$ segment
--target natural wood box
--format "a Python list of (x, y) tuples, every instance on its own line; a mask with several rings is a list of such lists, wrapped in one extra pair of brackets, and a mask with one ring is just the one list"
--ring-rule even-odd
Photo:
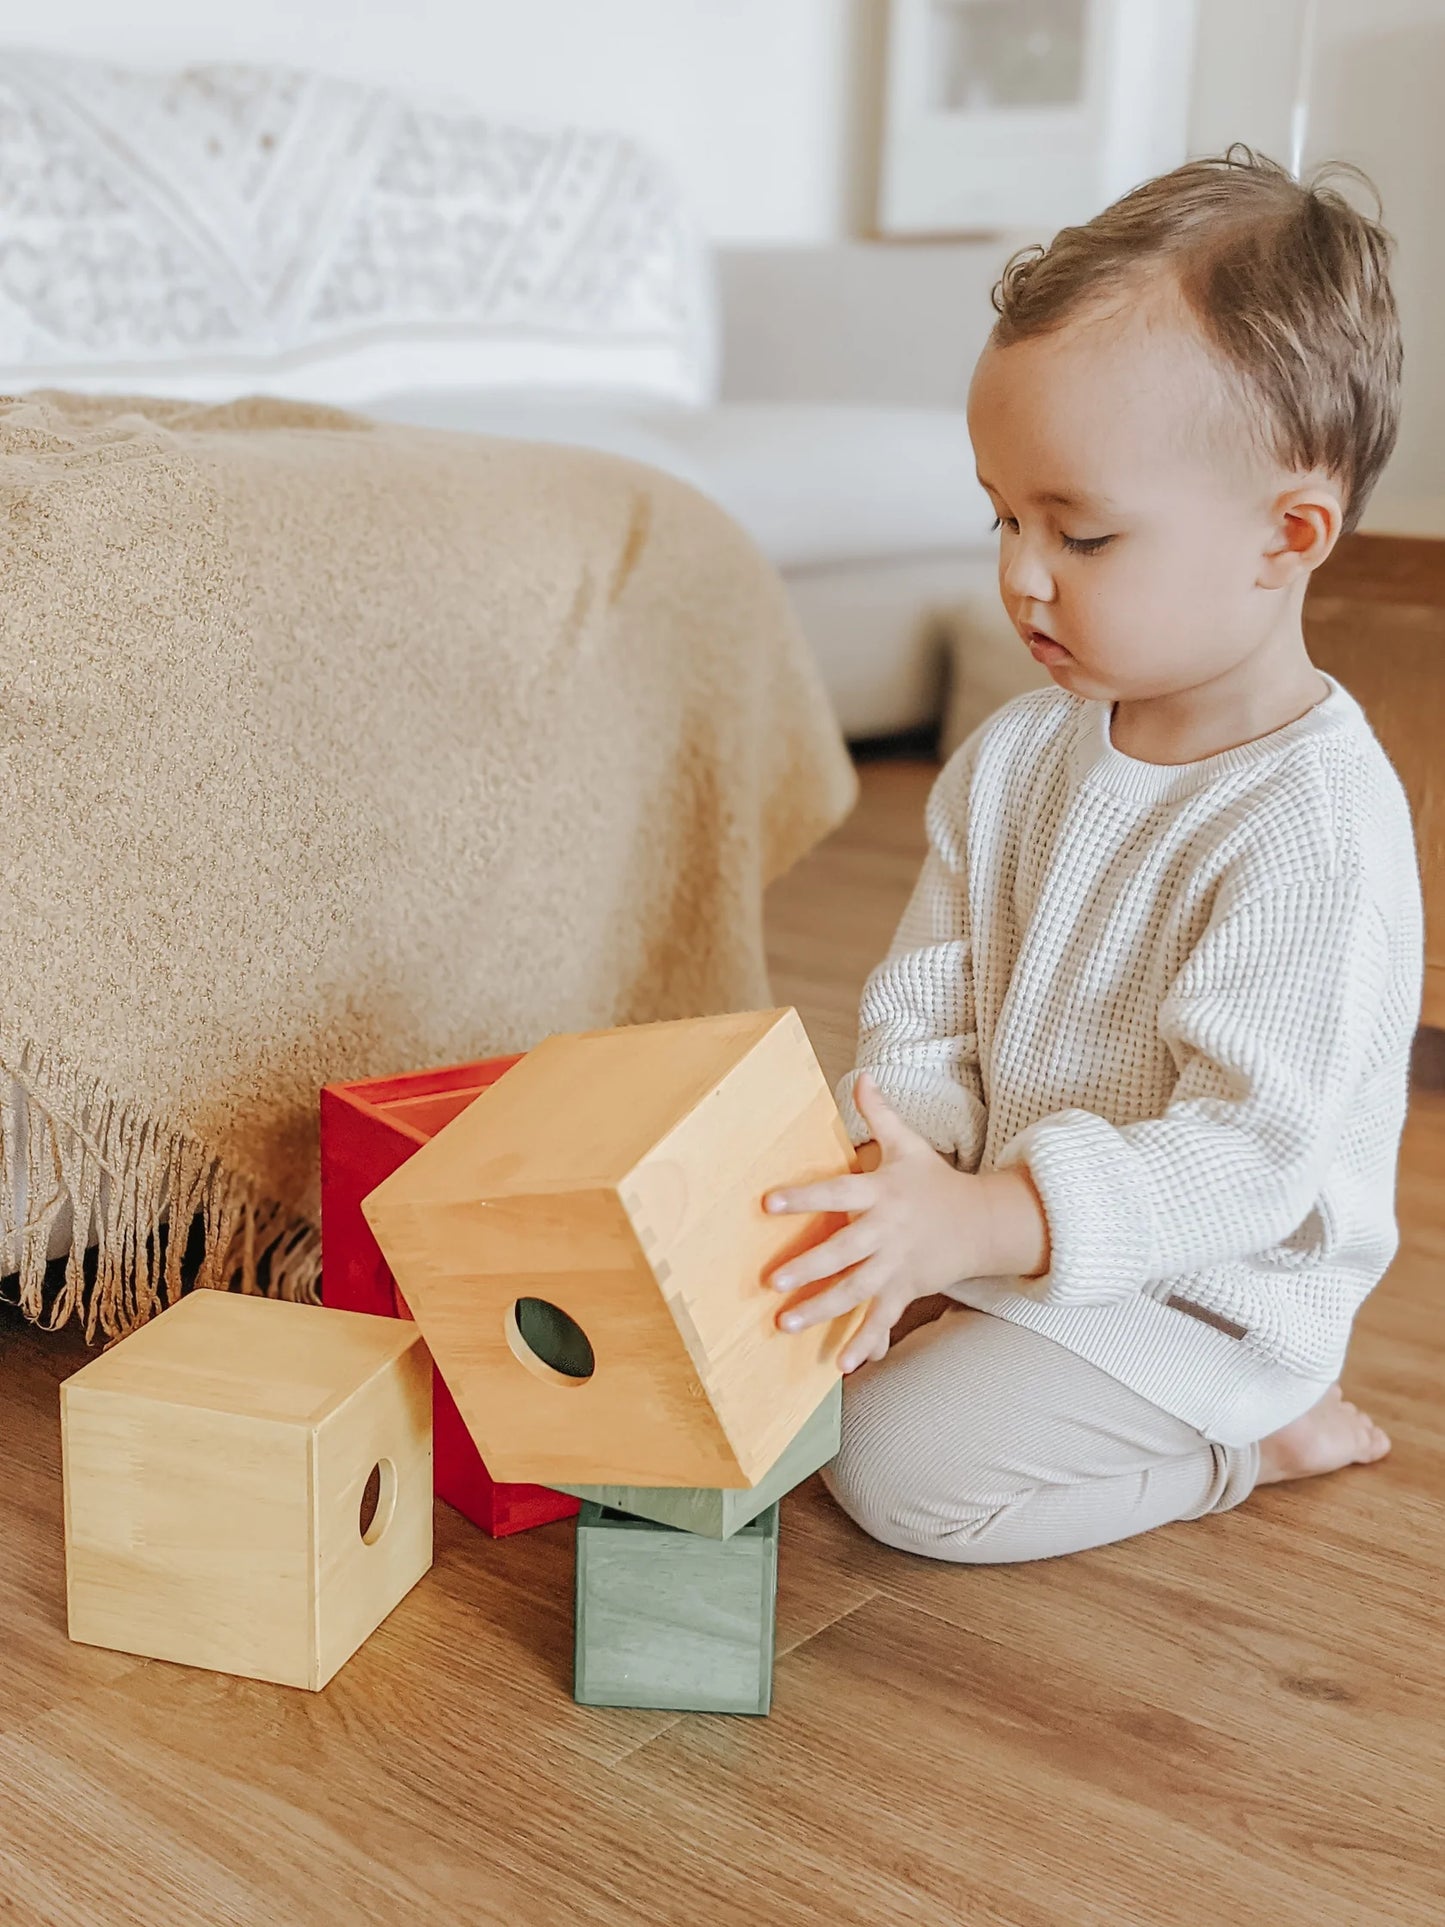
[(220, 1292), (196, 1291), (77, 1372), (61, 1388), (68, 1616), (72, 1640), (313, 1690), (323, 1687), (430, 1567), (432, 1556), (431, 1363), (416, 1327), (401, 1321)]
[[(781, 1299), (766, 1283), (771, 1270), (839, 1225), (836, 1215), (770, 1216), (761, 1204), (768, 1189), (844, 1174), (855, 1166), (853, 1148), (796, 1011), (781, 1009), (553, 1037), (538, 1045), (363, 1201), (364, 1214), (492, 1476), (544, 1484), (746, 1488), (767, 1475), (839, 1379), (838, 1357), (863, 1311), (793, 1335), (777, 1327)], [(558, 1345), (538, 1345), (549, 1329)]]

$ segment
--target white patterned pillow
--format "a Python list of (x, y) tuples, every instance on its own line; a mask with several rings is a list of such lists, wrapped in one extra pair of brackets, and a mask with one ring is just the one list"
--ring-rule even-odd
[(0, 50), (0, 393), (50, 386), (102, 392), (149, 390), (208, 401), (250, 391), (353, 404), (396, 390), (492, 388), (619, 391), (701, 403), (715, 392), (714, 305), (707, 249), (657, 162), (618, 135), (506, 126), (460, 107), (421, 106), (393, 93), (299, 71), (231, 65), (151, 74), (13, 48)]

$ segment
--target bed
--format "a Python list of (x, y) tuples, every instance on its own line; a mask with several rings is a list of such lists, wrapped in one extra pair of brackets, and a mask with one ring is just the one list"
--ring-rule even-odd
[[(0, 164), (9, 190), (0, 239), (0, 396), (0, 672), (6, 692), (0, 803), (16, 835), (0, 931), (10, 965), (0, 1024), (0, 1293), (53, 1325), (79, 1317), (92, 1335), (126, 1331), (176, 1294), (188, 1242), (200, 1241), (199, 1282), (314, 1296), (319, 1272), (315, 1110), (320, 1085), (521, 1049), (551, 1031), (767, 1004), (762, 891), (850, 808), (855, 784), (830, 694), (785, 589), (727, 493), (751, 421), (709, 408), (717, 393), (716, 307), (708, 248), (663, 168), (618, 134), (520, 127), (321, 74), (235, 65), (145, 72), (10, 47), (0, 65)], [(942, 504), (964, 448), (957, 421), (884, 425)], [(806, 490), (780, 488), (772, 510), (796, 550)], [(835, 584), (818, 629), (848, 636)], [(763, 426), (786, 443), (800, 438), (781, 410)]]

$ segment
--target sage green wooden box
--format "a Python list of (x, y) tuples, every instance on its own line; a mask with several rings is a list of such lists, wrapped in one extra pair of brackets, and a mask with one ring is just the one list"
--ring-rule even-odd
[(754, 1487), (738, 1489), (622, 1486), (556, 1485), (555, 1489), (598, 1506), (717, 1539), (727, 1539), (835, 1457), (841, 1444), (842, 1382), (840, 1378), (769, 1472)]
[(779, 1511), (777, 1503), (723, 1541), (641, 1519), (584, 1500), (577, 1522), (576, 1557), (574, 1696), (580, 1704), (763, 1715), (770, 1709), (773, 1670)]

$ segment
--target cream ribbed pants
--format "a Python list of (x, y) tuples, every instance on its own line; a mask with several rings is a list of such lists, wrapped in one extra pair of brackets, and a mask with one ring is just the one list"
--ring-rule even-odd
[(861, 1368), (845, 1385), (841, 1451), (822, 1477), (839, 1504), (872, 1537), (900, 1549), (962, 1563), (1007, 1563), (1052, 1557), (1121, 1540), (1158, 1526), (1229, 1509), (1248, 1497), (1258, 1475), (1259, 1448), (1217, 1445), (1090, 1363), (1038, 1333), (973, 1309), (953, 1308), (899, 1340), (883, 1360)]

